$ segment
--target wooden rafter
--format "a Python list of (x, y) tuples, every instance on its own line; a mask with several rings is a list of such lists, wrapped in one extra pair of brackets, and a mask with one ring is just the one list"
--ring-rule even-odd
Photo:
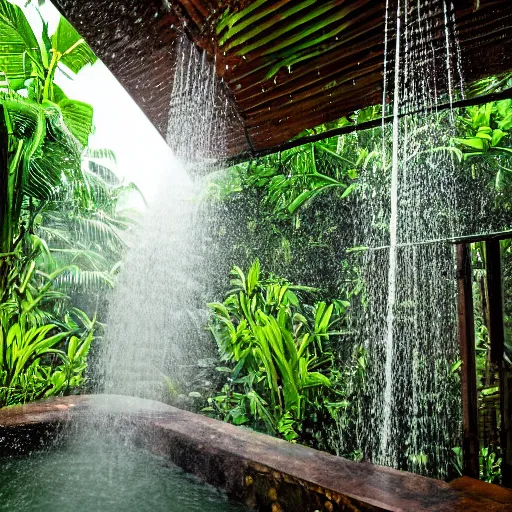
[[(278, 147), (306, 129), (341, 118), (360, 108), (379, 103), (382, 98), (385, 0), (165, 0), (120, 0), (114, 4), (105, 0), (55, 0), (62, 11), (79, 30), (126, 87), (157, 127), (164, 134), (172, 81), (172, 42), (182, 30), (215, 60), (217, 72), (229, 88), (236, 107), (245, 125), (245, 133), (233, 132), (228, 143), (229, 151), (233, 156), (252, 147), (257, 151)], [(512, 2), (508, 0), (453, 0), (465, 82), (512, 69)], [(112, 33), (121, 35), (112, 39)]]

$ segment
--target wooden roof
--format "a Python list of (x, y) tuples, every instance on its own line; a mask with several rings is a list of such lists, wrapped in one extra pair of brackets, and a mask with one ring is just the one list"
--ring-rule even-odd
[[(385, 0), (117, 0), (55, 0), (56, 4), (87, 40), (96, 52), (131, 94), (162, 134), (165, 134), (172, 85), (173, 67), (172, 45), (179, 31), (184, 30), (195, 43), (215, 58), (217, 73), (226, 83), (245, 126), (245, 134), (234, 133), (228, 146), (231, 156), (249, 150), (257, 151), (276, 147), (308, 128), (338, 119), (363, 107), (380, 103), (382, 98)], [(466, 81), (512, 69), (512, 0), (454, 0), (464, 76)]]

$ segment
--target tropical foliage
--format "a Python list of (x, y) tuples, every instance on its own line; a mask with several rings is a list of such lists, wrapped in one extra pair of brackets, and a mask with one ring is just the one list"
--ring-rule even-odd
[[(206, 415), (361, 460), (357, 437), (358, 409), (365, 401), (368, 358), (360, 340), (351, 329), (350, 314), (354, 301), (365, 302), (365, 285), (356, 256), (366, 249), (354, 246), (353, 208), (374, 200), (367, 195), (360, 176), (369, 171), (385, 176), (389, 169), (382, 142), (382, 127), (338, 136), (239, 164), (207, 176), (204, 206), (208, 236), (220, 250), (208, 256), (215, 273), (208, 303), (210, 318), (208, 328), (219, 352), (211, 390), (190, 393)], [(109, 150), (92, 150), (88, 146), (93, 127), (93, 107), (69, 97), (58, 84), (59, 70), (74, 74), (97, 60), (90, 47), (64, 18), (52, 35), (44, 21), (42, 35), (36, 36), (20, 8), (5, 0), (0, 0), (0, 164), (0, 406), (72, 391), (84, 384), (88, 352), (101, 331), (101, 315), (82, 296), (112, 288), (125, 250), (124, 232), (132, 227), (135, 213), (120, 207), (126, 194), (137, 188), (122, 183), (115, 174), (115, 156)], [(446, 112), (435, 112), (432, 122), (445, 127), (449, 116), (455, 116), (455, 123), (426, 151), (447, 153), (452, 159), (460, 183), (470, 182), (485, 200), (493, 228), (512, 227), (512, 100), (506, 99)], [(483, 271), (475, 273), (477, 353), (480, 404), (496, 393), (497, 370), (490, 365)], [(255, 34), (246, 30), (251, 10), (223, 14), (217, 26), (220, 44), (245, 54), (251, 47), (243, 44)], [(310, 135), (379, 118), (382, 110), (377, 105), (299, 135)], [(500, 443), (481, 446), (482, 477), (489, 481), (499, 481)], [(511, 76), (491, 77), (470, 86), (469, 97), (512, 87)], [(283, 54), (268, 71), (270, 77), (304, 56)], [(389, 230), (386, 213), (378, 212), (373, 222), (384, 231)], [(461, 451), (453, 448), (455, 473), (461, 469)], [(474, 246), (474, 267), (482, 262), (483, 248)], [(512, 246), (503, 244), (504, 258), (512, 259)], [(504, 303), (508, 322), (512, 316), (510, 299)], [(426, 455), (419, 453), (410, 456), (421, 466)], [(178, 394), (176, 383), (168, 378), (171, 394)], [(456, 381), (461, 362), (452, 367), (452, 377)], [(295, 16), (298, 10), (291, 6), (288, 15)]]
[[(366, 406), (366, 354), (349, 328), (351, 303), (366, 300), (357, 255), (364, 253), (364, 247), (354, 247), (353, 209), (372, 199), (365, 192), (360, 175), (369, 171), (382, 175), (386, 174), (381, 127), (375, 129), (334, 137), (249, 161), (210, 175), (207, 193), (209, 208), (219, 208), (211, 235), (222, 249), (223, 257), (218, 266), (224, 274), (236, 263), (230, 289), (219, 279), (218, 292), (227, 294), (225, 301), (211, 305), (213, 315), (210, 327), (218, 345), (221, 360), (218, 369), (225, 377), (209, 401), (207, 413), (233, 423), (246, 425), (282, 437), (357, 458), (364, 456), (357, 449), (357, 408)], [(499, 230), (512, 227), (512, 211), (510, 183), (512, 101), (500, 100), (482, 105), (434, 114), (432, 123), (446, 127), (429, 151), (446, 153), (448, 160), (452, 159), (460, 189), (467, 191), (465, 207), (475, 206), (474, 212), (486, 211), (490, 229)], [(332, 319), (341, 322), (331, 328), (322, 348), (327, 360), (315, 359), (320, 352), (314, 341), (307, 344), (313, 370), (325, 376), (330, 382), (307, 389), (301, 388), (300, 379), (292, 379), (278, 364), (279, 357), (271, 342), (288, 347), (290, 338), (299, 351), (302, 335), (314, 333), (314, 309), (320, 304), (347, 304), (347, 310), (333, 310)], [(488, 399), (496, 390), (496, 383), (489, 373), (485, 318), (480, 313), (476, 316), (478, 337), (479, 390), (482, 398)], [(495, 444), (481, 447), (482, 478), (499, 482), (499, 447)], [(512, 86), (510, 76), (489, 78), (473, 85), (467, 95), (489, 94)], [(306, 135), (377, 118), (381, 110), (374, 108), (359, 112), (351, 118), (301, 134)], [(288, 285), (297, 299), (297, 304), (289, 304), (284, 293), (282, 303), (278, 303), (266, 289)], [(316, 431), (329, 431), (338, 433), (319, 439), (310, 435), (314, 421), (318, 421)], [(295, 384), (290, 388), (301, 400), (286, 399), (284, 382), (289, 380)], [(251, 273), (260, 275), (256, 291), (250, 292), (249, 282)], [(453, 392), (457, 394), (459, 365), (455, 364), (453, 370)], [(422, 453), (411, 455), (417, 465), (424, 465)], [(294, 291), (292, 283), (306, 283), (310, 288)], [(261, 275), (253, 262), (259, 258), (266, 272)], [(277, 393), (272, 388), (273, 366), (277, 377)], [(457, 457), (455, 449), (452, 470), (456, 475)], [(238, 267), (251, 269), (246, 276)], [(301, 315), (306, 320), (300, 323), (295, 315)], [(287, 352), (286, 361), (296, 360)], [(266, 342), (270, 348), (264, 358)], [(449, 123), (453, 114), (456, 123)]]
[(123, 185), (112, 170), (115, 157), (110, 151), (94, 151), (86, 148), (93, 129), (93, 108), (86, 103), (68, 98), (55, 81), (59, 68), (77, 74), (84, 66), (95, 63), (96, 57), (83, 39), (67, 21), (61, 18), (55, 33), (50, 36), (46, 22), (39, 41), (21, 9), (5, 0), (0, 0), (0, 37), (2, 41), (2, 54), (0, 58), (0, 143), (1, 147), (0, 188), (0, 406), (70, 391), (83, 383), (87, 354), (98, 329), (94, 309), (87, 314), (76, 306), (80, 291), (112, 287), (125, 245), (120, 234), (134, 223), (131, 217), (117, 208), (120, 197), (129, 188)]
[[(333, 351), (334, 341), (347, 334), (344, 313), (349, 304), (344, 301), (336, 301), (330, 304), (322, 301), (310, 302), (318, 291), (309, 287), (294, 285), (276, 276), (263, 277), (260, 272), (260, 263), (256, 259), (246, 275), (238, 266), (232, 269), (231, 288), (224, 303), (209, 303), (212, 314), (211, 330), (217, 342), (221, 361), (230, 365), (216, 368), (228, 376), (228, 381), (221, 391), (209, 399), (209, 406), (204, 411), (238, 425), (250, 425), (254, 428), (282, 436), (287, 440), (307, 442), (316, 446), (325, 444), (320, 430), (327, 428), (325, 419), (336, 422), (339, 409), (348, 405), (344, 380), (338, 369)], [(359, 362), (364, 367), (364, 357)]]

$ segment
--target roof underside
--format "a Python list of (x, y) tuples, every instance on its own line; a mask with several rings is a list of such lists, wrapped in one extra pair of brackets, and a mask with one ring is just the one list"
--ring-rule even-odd
[[(109, 0), (55, 0), (63, 14), (74, 24), (159, 130), (165, 135), (171, 95), (174, 59), (173, 42), (183, 29), (196, 44), (215, 58), (217, 73), (226, 83), (245, 126), (245, 134), (234, 133), (228, 145), (232, 156), (248, 150), (263, 150), (277, 147), (306, 129), (338, 119), (358, 109), (380, 103), (382, 98), (385, 4), (382, 0), (173, 0), (120, 0), (116, 2)], [(454, 0), (463, 72), (466, 82), (512, 69), (512, 2), (508, 0)]]

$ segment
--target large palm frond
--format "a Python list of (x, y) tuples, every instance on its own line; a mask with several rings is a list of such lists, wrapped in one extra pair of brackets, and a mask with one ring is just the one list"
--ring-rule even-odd
[(18, 90), (25, 87), (25, 81), (35, 75), (44, 77), (44, 69), (41, 52), (38, 42), (21, 8), (5, 0), (0, 0), (0, 40), (2, 44), (2, 55), (0, 55), (0, 68), (5, 75), (11, 89)]

